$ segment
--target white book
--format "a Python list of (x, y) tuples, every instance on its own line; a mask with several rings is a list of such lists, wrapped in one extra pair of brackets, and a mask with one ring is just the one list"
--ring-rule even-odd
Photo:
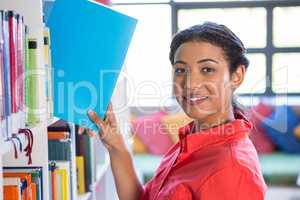
[(56, 173), (56, 182), (55, 186), (56, 184), (56, 188), (55, 192), (56, 190), (56, 194), (55, 197), (56, 195), (56, 200), (63, 200), (63, 193), (66, 191), (63, 191), (62, 184), (62, 176), (60, 174)]
[[(66, 190), (68, 191), (64, 191), (62, 192), (67, 192), (67, 198), (70, 200), (71, 198), (71, 170), (70, 161), (55, 161), (56, 163), (57, 168), (60, 169), (66, 170), (67, 174), (67, 186)], [(62, 183), (62, 177), (60, 177), (61, 179), (60, 183)], [(62, 187), (62, 185), (59, 186)], [(60, 194), (62, 194), (61, 192)]]

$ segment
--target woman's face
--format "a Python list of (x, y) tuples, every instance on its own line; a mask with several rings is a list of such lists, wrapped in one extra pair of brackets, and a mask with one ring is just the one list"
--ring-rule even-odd
[(224, 51), (219, 47), (213, 45), (207, 42), (200, 42), (187, 42), (182, 44), (175, 53), (174, 58), (173, 72), (174, 92), (178, 102), (189, 117), (200, 120), (213, 115), (226, 113), (231, 109), (232, 111), (231, 102), (233, 90), (238, 86), (236, 83), (236, 78), (232, 80), (232, 78), (229, 72), (229, 63), (225, 58)]

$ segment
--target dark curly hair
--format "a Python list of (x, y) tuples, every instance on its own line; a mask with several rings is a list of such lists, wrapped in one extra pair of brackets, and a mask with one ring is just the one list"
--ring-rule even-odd
[[(174, 64), (174, 57), (177, 50), (183, 43), (194, 41), (202, 41), (210, 43), (223, 49), (225, 55), (224, 55), (229, 64), (229, 68), (230, 74), (236, 71), (239, 65), (244, 65), (247, 70), (249, 65), (249, 61), (245, 55), (246, 53), (246, 49), (244, 45), (240, 39), (228, 28), (224, 25), (219, 24), (211, 22), (205, 22), (205, 23), (197, 25), (191, 27), (181, 31), (174, 35), (171, 43), (170, 48), (169, 58), (172, 65)], [(242, 112), (246, 114), (246, 109), (242, 105), (238, 103), (236, 96), (233, 96), (232, 103), (234, 109)]]
[(193, 26), (179, 32), (173, 37), (170, 47), (170, 51), (169, 58), (172, 65), (174, 64), (174, 57), (175, 53), (180, 46), (184, 43), (194, 41), (202, 41), (207, 42), (222, 48), (225, 54), (225, 57), (229, 63), (230, 73), (232, 73), (236, 70), (239, 65), (244, 65), (247, 70), (249, 64), (249, 60), (245, 57), (246, 50), (241, 40), (228, 28), (224, 25), (219, 24), (211, 22), (205, 22), (205, 23), (198, 25)]

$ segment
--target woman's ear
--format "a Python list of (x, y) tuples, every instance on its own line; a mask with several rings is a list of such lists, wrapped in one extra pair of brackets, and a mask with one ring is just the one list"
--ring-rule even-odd
[(243, 83), (246, 71), (246, 69), (244, 65), (239, 65), (235, 71), (235, 72), (232, 73), (231, 77), (231, 81), (232, 89), (234, 90), (236, 89)]

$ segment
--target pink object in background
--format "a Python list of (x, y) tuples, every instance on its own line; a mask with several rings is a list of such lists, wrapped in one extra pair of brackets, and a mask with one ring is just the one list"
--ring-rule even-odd
[(137, 136), (147, 148), (150, 154), (159, 154), (161, 155), (165, 153), (173, 144), (173, 143), (167, 131), (161, 122), (162, 117), (166, 115), (165, 111), (161, 111), (150, 115), (138, 117), (133, 123), (132, 126), (132, 132), (136, 134)]

